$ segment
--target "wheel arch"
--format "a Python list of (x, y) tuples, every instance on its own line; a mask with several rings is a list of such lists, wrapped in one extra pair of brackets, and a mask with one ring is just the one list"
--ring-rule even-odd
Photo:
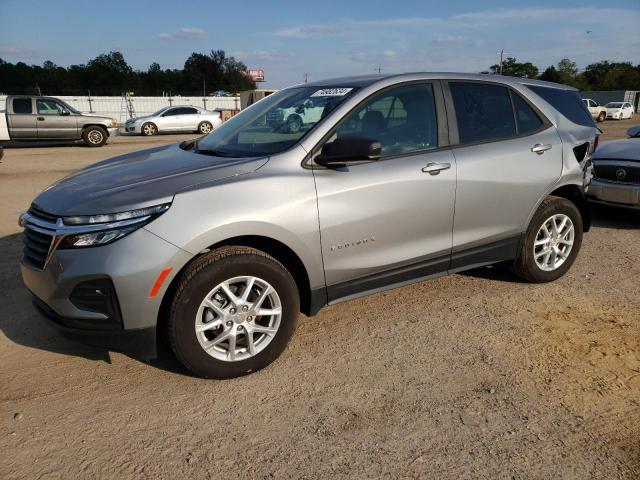
[(241, 246), (254, 248), (263, 251), (283, 264), (292, 276), (297, 286), (300, 298), (300, 309), (305, 315), (312, 316), (321, 308), (322, 299), (315, 298), (311, 290), (309, 277), (306, 267), (300, 258), (290, 247), (279, 241), (269, 237), (254, 235), (244, 235), (225, 239), (214, 244), (205, 249), (185, 263), (172, 279), (162, 299), (158, 314), (157, 327), (158, 338), (164, 340), (171, 300), (180, 282), (181, 275), (189, 265), (208, 252), (224, 246)]
[(109, 133), (108, 129), (105, 125), (97, 123), (89, 123), (87, 124), (83, 124), (80, 131), (81, 136), (88, 128), (93, 127), (97, 127), (102, 129), (108, 138), (110, 136)]
[(591, 210), (590, 205), (579, 186), (574, 184), (568, 184), (557, 188), (551, 192), (550, 192), (548, 196), (555, 196), (567, 199), (576, 205), (581, 215), (583, 226), (583, 232), (589, 232), (591, 225)]

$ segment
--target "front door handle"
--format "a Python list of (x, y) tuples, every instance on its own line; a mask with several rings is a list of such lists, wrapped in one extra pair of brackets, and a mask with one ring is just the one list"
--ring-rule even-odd
[(38, 119), (36, 120), (40, 121), (44, 121), (45, 119), (45, 118), (41, 116), (36, 118)]
[(546, 151), (551, 149), (553, 145), (549, 144), (535, 144), (531, 149), (532, 152), (541, 155)]
[(443, 170), (449, 169), (452, 165), (449, 163), (441, 163), (431, 162), (433, 163), (429, 163), (424, 167), (422, 168), (422, 172), (427, 173), (431, 175), (437, 175)]

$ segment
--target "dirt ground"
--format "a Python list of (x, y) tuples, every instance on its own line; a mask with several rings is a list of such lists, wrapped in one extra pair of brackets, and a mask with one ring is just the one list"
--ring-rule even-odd
[[(71, 146), (6, 149), (0, 169), (0, 285), (2, 295), (0, 323), (0, 478), (254, 478), (258, 479), (321, 478), (544, 478), (583, 479), (640, 478), (640, 212), (598, 207), (592, 231), (586, 235), (578, 260), (567, 276), (552, 284), (525, 285), (500, 268), (485, 268), (382, 293), (327, 308), (311, 320), (302, 316), (296, 335), (282, 357), (266, 369), (241, 379), (218, 381), (194, 379), (170, 357), (149, 365), (117, 353), (108, 353), (66, 340), (37, 316), (19, 277), (21, 240), (17, 217), (44, 186), (73, 170), (120, 153), (189, 138), (175, 135), (150, 139), (119, 137), (100, 149)], [(621, 137), (634, 121), (599, 123), (607, 138)]]

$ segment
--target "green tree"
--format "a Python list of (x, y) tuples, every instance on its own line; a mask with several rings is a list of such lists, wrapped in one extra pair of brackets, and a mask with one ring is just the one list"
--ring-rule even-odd
[[(502, 75), (529, 78), (536, 78), (539, 72), (538, 68), (530, 62), (521, 63), (514, 57), (507, 57), (502, 64)], [(490, 67), (492, 73), (496, 74), (500, 73), (500, 64), (495, 64)]]

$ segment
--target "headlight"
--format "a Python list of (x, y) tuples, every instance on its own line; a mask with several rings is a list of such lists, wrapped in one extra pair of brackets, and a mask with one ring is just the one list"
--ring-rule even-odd
[(141, 227), (143, 225), (135, 225), (118, 229), (99, 231), (91, 233), (72, 235), (67, 236), (63, 238), (58, 247), (60, 249), (92, 247), (109, 244), (131, 233)]
[(164, 204), (155, 206), (111, 214), (102, 214), (86, 216), (72, 216), (63, 218), (63, 222), (67, 225), (88, 225), (102, 223), (118, 222), (126, 220), (151, 216), (156, 216), (164, 212), (169, 208), (170, 204)]
[(59, 244), (58, 248), (63, 249), (94, 247), (108, 244), (122, 238), (140, 228), (168, 210), (170, 203), (155, 206), (111, 214), (104, 214), (85, 216), (62, 217), (65, 225), (63, 229), (63, 237)]

